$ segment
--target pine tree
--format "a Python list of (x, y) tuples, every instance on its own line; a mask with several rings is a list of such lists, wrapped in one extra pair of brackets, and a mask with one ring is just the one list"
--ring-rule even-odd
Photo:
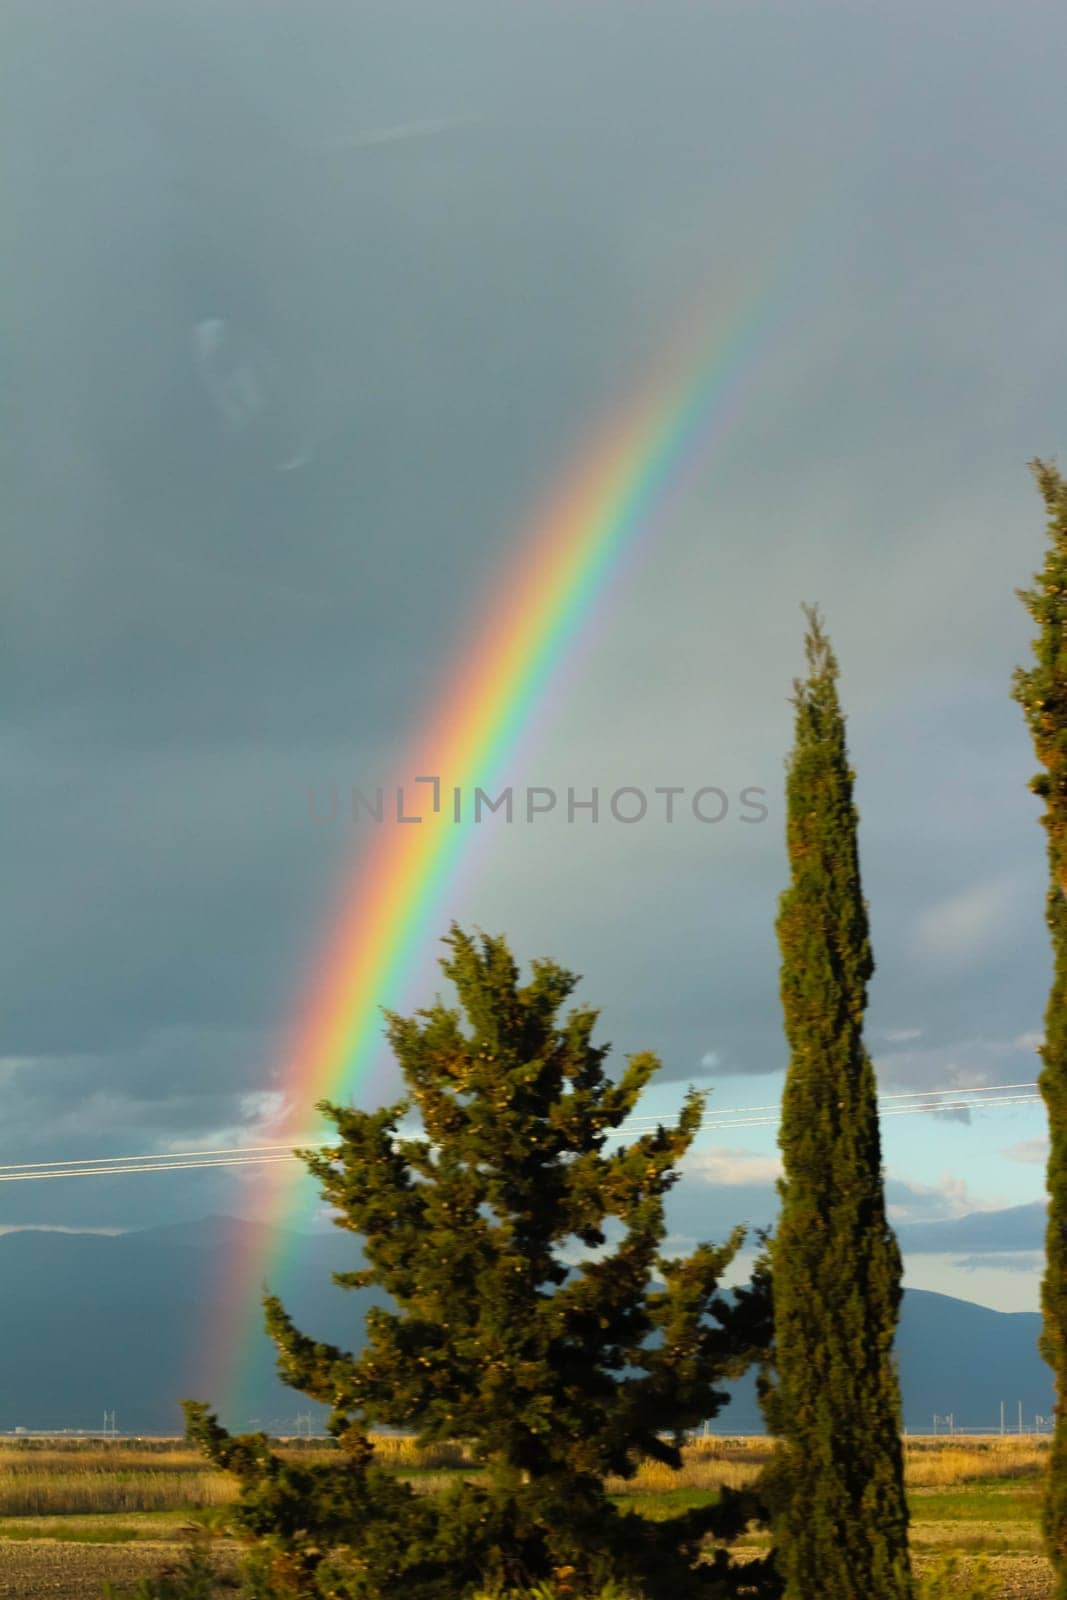
[(777, 930), (781, 954), (781, 991), (789, 1056), (779, 1140), (783, 1159), (780, 1218), (771, 1247), (774, 1312), (774, 1382), (763, 1384), (767, 1421), (781, 1443), (767, 1482), (778, 1563), (788, 1600), (907, 1600), (911, 1593), (897, 1375), (892, 1348), (901, 1294), (901, 1259), (885, 1210), (875, 1077), (862, 1035), (867, 985), (873, 966), (859, 865), (853, 785), (837, 688), (837, 663), (816, 609), (806, 608), (808, 677), (795, 683), (795, 742), (787, 775), (787, 844), (792, 879), (780, 902)]
[[(706, 1537), (732, 1538), (759, 1509), (749, 1493), (657, 1523), (617, 1511), (604, 1489), (605, 1474), (630, 1477), (643, 1459), (679, 1466), (681, 1436), (726, 1403), (721, 1384), (767, 1353), (770, 1302), (758, 1278), (745, 1292), (724, 1295), (718, 1286), (743, 1237), (664, 1257), (664, 1198), (701, 1121), (704, 1097), (691, 1089), (676, 1123), (606, 1149), (605, 1142), (633, 1111), (658, 1062), (652, 1054), (633, 1055), (616, 1081), (605, 1072), (607, 1049), (592, 1042), (597, 1012), (583, 1007), (559, 1014), (578, 980), (548, 960), (537, 961), (525, 986), (503, 938), (471, 938), (453, 927), (442, 967), (455, 986), (466, 1019), (440, 1002), (411, 1018), (389, 1017), (389, 1037), (409, 1094), (376, 1113), (324, 1105), (338, 1132), (335, 1146), (305, 1157), (340, 1225), (363, 1238), (365, 1266), (338, 1279), (347, 1286), (384, 1288), (396, 1310), (371, 1309), (361, 1355), (316, 1342), (299, 1332), (277, 1299), (267, 1298), (267, 1318), (285, 1381), (332, 1408), (330, 1426), (343, 1448), (344, 1461), (298, 1470), (272, 1456), (262, 1439), (231, 1440), (202, 1406), (188, 1408), (192, 1434), (243, 1480), (242, 1518), (247, 1529), (273, 1545), (296, 1593), (376, 1597), (461, 1596), (482, 1581), (528, 1584), (564, 1574), (569, 1591), (586, 1594), (610, 1579), (640, 1584), (647, 1596), (730, 1595), (742, 1581), (724, 1553), (697, 1565)], [(422, 1443), (463, 1438), (485, 1474), (436, 1496), (416, 1496), (376, 1468), (367, 1431), (375, 1424), (414, 1430)], [(744, 1568), (747, 1594), (777, 1593), (776, 1580), (759, 1561)]]
[(1045, 1272), (1042, 1287), (1043, 1330), (1040, 1348), (1054, 1373), (1057, 1401), (1043, 1519), (1046, 1549), (1057, 1570), (1057, 1600), (1067, 1600), (1067, 483), (1053, 464), (1035, 460), (1030, 464), (1047, 510), (1049, 541), (1044, 564), (1031, 590), (1018, 593), (1040, 629), (1033, 643), (1034, 666), (1015, 673), (1012, 691), (1024, 710), (1042, 772), (1031, 781), (1031, 789), (1044, 800), (1050, 878), (1045, 912), (1053, 946), (1054, 972), (1047, 1006), (1039, 1085), (1048, 1110), (1050, 1145), (1046, 1185), (1049, 1196)]

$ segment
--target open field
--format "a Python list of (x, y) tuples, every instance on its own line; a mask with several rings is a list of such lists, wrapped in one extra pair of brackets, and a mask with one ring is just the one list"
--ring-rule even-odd
[[(209, 1529), (221, 1570), (232, 1570), (238, 1551), (224, 1533), (225, 1508), (234, 1496), (231, 1482), (178, 1441), (32, 1441), (0, 1443), (0, 1597), (4, 1600), (77, 1600), (98, 1595), (106, 1581), (127, 1585), (175, 1560), (193, 1528)], [(920, 1572), (947, 1550), (987, 1562), (1005, 1600), (1048, 1600), (1052, 1587), (1039, 1538), (1040, 1477), (1047, 1445), (1042, 1439), (1012, 1436), (907, 1440), (913, 1548)], [(724, 1485), (740, 1487), (754, 1480), (771, 1446), (765, 1439), (699, 1438), (686, 1448), (683, 1469), (676, 1475), (657, 1465), (647, 1465), (631, 1481), (615, 1480), (609, 1485), (619, 1502), (653, 1518), (702, 1501)], [(417, 1452), (409, 1440), (389, 1437), (380, 1440), (380, 1453), (400, 1473), (431, 1494), (453, 1472), (473, 1469), (459, 1444)], [(280, 1448), (313, 1456), (329, 1447), (294, 1443)], [(763, 1540), (750, 1534), (738, 1548), (758, 1549)]]

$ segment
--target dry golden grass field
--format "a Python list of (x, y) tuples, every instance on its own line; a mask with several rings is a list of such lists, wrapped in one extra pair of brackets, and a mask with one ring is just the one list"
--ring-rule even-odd
[[(0, 1598), (7, 1600), (96, 1600), (107, 1581), (125, 1587), (177, 1560), (192, 1530), (206, 1530), (221, 1570), (232, 1570), (239, 1552), (225, 1531), (225, 1506), (234, 1498), (231, 1482), (178, 1441), (31, 1441), (0, 1442)], [(1037, 1533), (1045, 1441), (1012, 1435), (981, 1438), (911, 1438), (906, 1443), (913, 1549), (920, 1574), (946, 1552), (960, 1552), (965, 1569), (982, 1560), (1003, 1600), (1047, 1600), (1053, 1591)], [(648, 1465), (632, 1481), (613, 1480), (610, 1487), (622, 1502), (652, 1518), (701, 1501), (724, 1485), (744, 1485), (755, 1477), (770, 1447), (766, 1440), (707, 1437), (688, 1445), (680, 1473)], [(380, 1438), (380, 1454), (419, 1488), (431, 1493), (455, 1472), (473, 1469), (459, 1445), (416, 1451), (409, 1439)], [(739, 1548), (757, 1549), (761, 1539), (751, 1534)]]

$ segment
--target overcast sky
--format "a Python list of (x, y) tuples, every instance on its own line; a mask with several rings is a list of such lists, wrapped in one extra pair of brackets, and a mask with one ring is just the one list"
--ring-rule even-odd
[[(785, 1064), (772, 922), (785, 875), (782, 799), (791, 681), (802, 665), (802, 601), (820, 601), (842, 665), (875, 951), (868, 1038), (885, 1091), (1032, 1081), (1048, 975), (1042, 834), (1025, 784), (1034, 763), (1008, 684), (1030, 634), (1014, 592), (1041, 559), (1044, 519), (1025, 462), (1064, 447), (1064, 12), (1054, 5), (608, 3), (160, 0), (150, 5), (37, 0), (7, 10), (8, 393), (3, 461), (7, 523), (6, 895), (0, 1161), (137, 1152), (251, 1138), (277, 1101), (281, 1044), (333, 900), (369, 830), (311, 821), (307, 795), (383, 782), (424, 717), (537, 506), (679, 338), (694, 305), (727, 320), (741, 284), (766, 282), (737, 393), (715, 421), (682, 486), (599, 604), (507, 777), (516, 785), (765, 788), (766, 821), (575, 823), (488, 826), (443, 912), (508, 934), (520, 959), (550, 954), (578, 972), (618, 1054), (654, 1047), (665, 1062), (653, 1109), (671, 1110), (689, 1081), (713, 1088), (714, 1109), (774, 1103)], [(1039, 1107), (885, 1121), (890, 1197), (907, 1242), (910, 1281), (1014, 1309), (1037, 1304), (1044, 1121)], [(123, 1226), (261, 1208), (257, 1175), (192, 1174), (2, 1186), (0, 1225)], [(773, 1214), (774, 1126), (704, 1134), (673, 1208), (680, 1237)], [(1009, 1211), (984, 1248), (911, 1225)], [(409, 999), (428, 999), (435, 984), (428, 947)], [(405, 139), (360, 136), (440, 120)]]

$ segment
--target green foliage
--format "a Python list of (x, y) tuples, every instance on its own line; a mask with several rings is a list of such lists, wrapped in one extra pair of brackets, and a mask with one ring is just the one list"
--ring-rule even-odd
[(1042, 1288), (1043, 1329), (1042, 1352), (1053, 1370), (1058, 1398), (1043, 1521), (1047, 1553), (1057, 1569), (1057, 1600), (1067, 1600), (1067, 1223), (1067, 484), (1053, 465), (1034, 460), (1030, 465), (1045, 503), (1048, 522), (1048, 543), (1044, 564), (1031, 590), (1019, 594), (1039, 628), (1033, 643), (1034, 666), (1014, 673), (1013, 694), (1022, 706), (1042, 771), (1031, 781), (1031, 788), (1044, 802), (1043, 824), (1046, 830), (1050, 876), (1045, 909), (1053, 950), (1053, 977), (1047, 1005), (1039, 1085), (1048, 1110), (1050, 1145), (1046, 1184), (1049, 1196), (1045, 1271)]
[(792, 879), (781, 899), (777, 927), (781, 955), (781, 993), (790, 1055), (780, 1132), (783, 1167), (781, 1218), (771, 1248), (775, 1331), (774, 1382), (765, 1374), (761, 1392), (770, 1430), (783, 1441), (764, 1483), (774, 1514), (776, 1553), (788, 1600), (908, 1600), (911, 1594), (898, 1381), (892, 1347), (901, 1293), (901, 1260), (885, 1211), (875, 1078), (862, 1035), (867, 983), (874, 969), (858, 858), (857, 821), (834, 655), (815, 609), (807, 608), (807, 680), (795, 683), (795, 742), (787, 777), (787, 843)]
[[(370, 1310), (366, 1346), (359, 1357), (301, 1334), (276, 1298), (266, 1300), (267, 1318), (285, 1381), (332, 1408), (329, 1426), (343, 1448), (336, 1463), (303, 1466), (278, 1460), (256, 1436), (231, 1439), (202, 1407), (188, 1407), (190, 1433), (243, 1483), (238, 1523), (259, 1542), (265, 1594), (325, 1595), (364, 1600), (456, 1600), (486, 1584), (507, 1588), (566, 1580), (574, 1596), (632, 1580), (652, 1599), (776, 1591), (772, 1573), (757, 1561), (739, 1578), (722, 1549), (704, 1561), (705, 1540), (731, 1538), (761, 1512), (753, 1495), (739, 1492), (657, 1523), (618, 1510), (604, 1491), (604, 1474), (632, 1476), (642, 1458), (680, 1466), (680, 1437), (726, 1403), (722, 1383), (765, 1354), (771, 1329), (765, 1282), (728, 1297), (718, 1287), (743, 1234), (679, 1257), (663, 1256), (664, 1200), (701, 1120), (704, 1097), (690, 1090), (677, 1123), (605, 1151), (606, 1139), (632, 1112), (659, 1062), (650, 1053), (631, 1057), (616, 1082), (605, 1071), (606, 1048), (592, 1043), (597, 1013), (585, 1007), (560, 1015), (578, 980), (548, 960), (537, 961), (525, 986), (503, 938), (473, 939), (453, 927), (442, 967), (455, 986), (466, 1022), (440, 1001), (411, 1019), (389, 1016), (389, 1036), (409, 1094), (377, 1113), (324, 1105), (338, 1132), (334, 1148), (305, 1156), (341, 1226), (363, 1237), (365, 1268), (338, 1276), (343, 1286), (378, 1285), (396, 1308)], [(383, 1425), (416, 1430), (420, 1444), (463, 1438), (483, 1474), (421, 1497), (376, 1466), (367, 1430)], [(401, 1135), (417, 1113), (421, 1133)]]
[(960, 1556), (954, 1553), (943, 1556), (935, 1566), (925, 1574), (919, 1585), (918, 1600), (1000, 1600), (1001, 1589), (985, 1561), (981, 1559), (966, 1569)]

